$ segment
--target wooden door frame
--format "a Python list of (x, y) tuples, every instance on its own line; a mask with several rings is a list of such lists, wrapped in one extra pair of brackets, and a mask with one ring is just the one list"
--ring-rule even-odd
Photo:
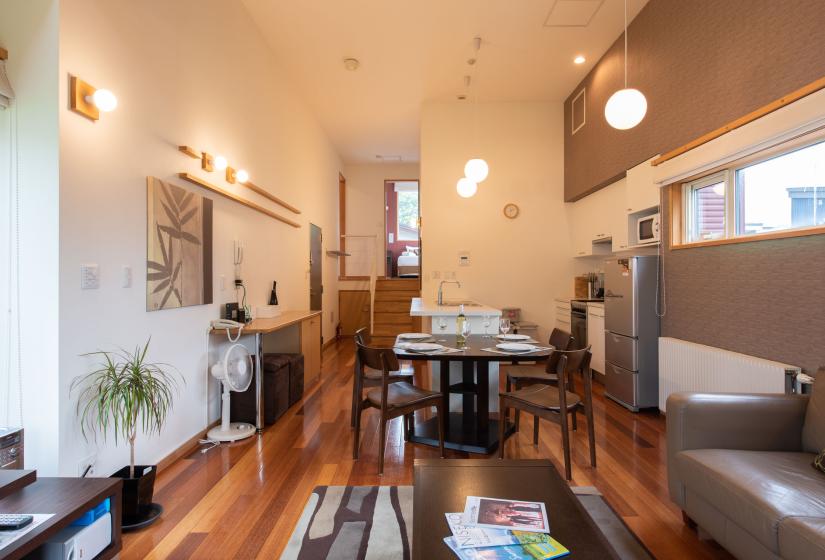
[(418, 231), (419, 261), (419, 265), (418, 288), (421, 289), (422, 282), (423, 260), (423, 255), (421, 233), (421, 183), (420, 179), (385, 179), (383, 183), (384, 204), (383, 219), (384, 222), (383, 231), (385, 252), (384, 265), (386, 278), (393, 278), (390, 276), (386, 276), (386, 248), (388, 243), (387, 236), (387, 230), (388, 226), (387, 221), (387, 204), (386, 193), (387, 183), (406, 182), (416, 182), (418, 186), (418, 210), (419, 227)]

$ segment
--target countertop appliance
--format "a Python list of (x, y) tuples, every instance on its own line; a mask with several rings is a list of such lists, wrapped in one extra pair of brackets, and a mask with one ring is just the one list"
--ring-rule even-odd
[(7, 469), (24, 469), (24, 451), (23, 428), (0, 427), (0, 468)]
[(92, 560), (112, 543), (112, 522), (111, 513), (106, 513), (92, 523), (86, 526), (70, 526), (58, 532), (43, 545), (33, 553), (33, 557), (39, 560)]
[(636, 240), (635, 241), (637, 245), (651, 244), (660, 242), (660, 213), (656, 213), (646, 216), (637, 219), (636, 236)]
[(643, 408), (658, 406), (658, 350), (659, 320), (656, 313), (656, 286), (658, 271), (658, 256), (636, 256), (605, 262), (605, 395), (633, 411)]

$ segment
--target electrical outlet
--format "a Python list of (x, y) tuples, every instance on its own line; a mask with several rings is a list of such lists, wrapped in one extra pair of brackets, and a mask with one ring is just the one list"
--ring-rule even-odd
[(221, 275), (219, 281), (220, 287), (220, 291), (225, 291), (226, 287), (226, 277), (225, 275)]
[[(94, 454), (85, 458), (78, 463), (77, 468), (78, 466), (77, 475), (78, 477), (82, 477), (86, 472), (86, 477), (91, 477), (96, 476), (96, 455)], [(90, 467), (87, 474), (86, 471), (87, 467)]]
[(436, 280), (441, 278), (441, 272), (439, 271), (432, 271), (431, 276), (432, 279)]

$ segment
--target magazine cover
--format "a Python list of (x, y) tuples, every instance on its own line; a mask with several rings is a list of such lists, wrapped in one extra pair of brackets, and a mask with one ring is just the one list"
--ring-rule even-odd
[(445, 514), (447, 521), (456, 543), (459, 548), (469, 548), (514, 545), (542, 542), (550, 542), (551, 538), (546, 534), (533, 532), (515, 531), (504, 529), (494, 529), (465, 525), (463, 512)]
[(515, 545), (480, 548), (460, 548), (456, 545), (454, 537), (448, 537), (443, 540), (460, 560), (549, 560), (568, 555), (570, 551), (552, 538), (550, 542), (521, 545)]
[(530, 502), (482, 497), (468, 496), (466, 502), (464, 516), (465, 525), (488, 528), (518, 530), (532, 532), (549, 533), (549, 522), (544, 504), (539, 502)]

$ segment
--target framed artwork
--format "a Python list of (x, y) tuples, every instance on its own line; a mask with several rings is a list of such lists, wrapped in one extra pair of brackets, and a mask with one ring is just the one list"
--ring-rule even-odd
[(153, 177), (147, 177), (147, 311), (152, 311), (212, 303), (212, 273), (213, 205), (212, 200)]

